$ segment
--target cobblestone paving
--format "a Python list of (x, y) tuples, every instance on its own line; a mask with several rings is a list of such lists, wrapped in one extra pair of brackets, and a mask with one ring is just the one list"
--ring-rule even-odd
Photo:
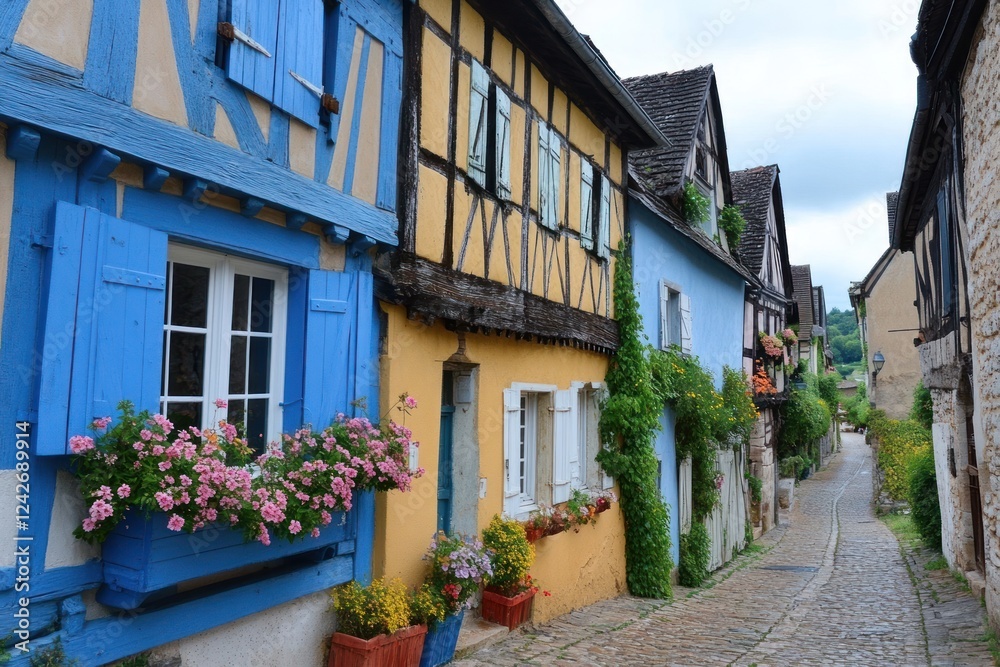
[(845, 432), (843, 448), (826, 469), (799, 485), (793, 510), (782, 518), (783, 524), (760, 540), (757, 553), (743, 556), (714, 577), (714, 587), (696, 590), (677, 588), (672, 604), (624, 596), (575, 611), (548, 624), (519, 633), (454, 664), (463, 667), (526, 665), (771, 665), (994, 665), (985, 640), (982, 609), (977, 601), (946, 571), (925, 571), (923, 565), (932, 555), (914, 547), (902, 555), (899, 543), (886, 526), (875, 518), (871, 506), (871, 456), (862, 436)]

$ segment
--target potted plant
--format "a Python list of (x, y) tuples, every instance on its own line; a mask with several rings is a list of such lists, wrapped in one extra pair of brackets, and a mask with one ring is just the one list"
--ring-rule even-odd
[[(328, 666), (333, 667), (406, 667), (418, 664), (427, 630), (427, 625), (413, 623), (413, 595), (399, 579), (387, 581), (383, 578), (374, 580), (367, 587), (353, 581), (331, 591), (337, 619), (337, 629), (332, 638)], [(427, 616), (433, 613), (421, 604), (417, 613)]]
[(533, 543), (545, 536), (551, 527), (553, 517), (552, 508), (541, 504), (539, 508), (531, 512), (528, 519), (524, 524), (525, 533), (529, 542)]
[(432, 541), (425, 557), (430, 565), (424, 589), (441, 605), (442, 613), (428, 619), (429, 627), (420, 661), (420, 667), (436, 667), (450, 661), (454, 654), (465, 611), (471, 606), (487, 578), (492, 575), (492, 567), (488, 552), (477, 538), (460, 535), (449, 536), (440, 531)]
[(617, 501), (617, 496), (613, 491), (607, 490), (609, 491), (599, 491), (594, 495), (595, 509), (596, 513), (602, 513), (610, 509), (612, 503)]
[[(415, 444), (408, 429), (387, 419), (382, 425), (340, 415), (333, 425), (318, 433), (306, 426), (283, 438), (282, 446), (273, 443), (263, 455), (255, 458), (236, 426), (220, 419), (212, 429), (177, 429), (164, 414), (135, 413), (131, 402), (122, 401), (117, 424), (110, 416), (96, 419), (92, 425), (95, 436), (75, 435), (69, 441), (74, 455), (71, 462), (89, 513), (73, 534), (87, 542), (103, 544), (103, 585), (96, 596), (100, 603), (124, 609), (135, 609), (154, 593), (185, 581), (305, 552), (330, 554), (332, 544), (356, 540), (358, 528), (374, 520), (374, 491), (409, 490), (412, 479), (421, 473), (409, 471), (409, 451)], [(416, 403), (404, 394), (399, 400), (408, 409)], [(216, 409), (226, 410), (226, 401), (216, 400)]]
[(571, 523), (569, 514), (561, 509), (553, 508), (551, 513), (551, 517), (545, 535), (555, 535), (564, 532)]
[(483, 533), (483, 542), (490, 553), (492, 572), (482, 598), (482, 615), (485, 620), (504, 625), (512, 630), (530, 619), (533, 598), (538, 589), (529, 576), (528, 572), (534, 559), (534, 547), (528, 542), (523, 529), (517, 521), (495, 516)]

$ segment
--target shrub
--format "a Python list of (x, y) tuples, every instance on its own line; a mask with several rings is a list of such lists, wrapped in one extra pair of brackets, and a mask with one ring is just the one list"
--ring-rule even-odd
[(931, 430), (933, 422), (933, 400), (930, 391), (923, 384), (922, 379), (914, 389), (913, 398), (913, 404), (909, 416), (910, 419), (916, 422), (926, 429)]
[(841, 395), (838, 386), (841, 379), (839, 373), (827, 373), (817, 377), (817, 390), (820, 396), (826, 403), (831, 413), (835, 415), (841, 399)]
[(711, 203), (690, 180), (684, 187), (683, 213), (686, 221), (693, 226), (701, 225), (710, 220), (710, 211)]
[(356, 580), (332, 590), (333, 605), (337, 618), (337, 631), (349, 635), (366, 640), (382, 634), (390, 634), (408, 626), (410, 622), (410, 592), (400, 579), (389, 581), (382, 578), (373, 580), (368, 586), (361, 586)]
[(707, 579), (710, 556), (711, 541), (706, 526), (699, 521), (694, 521), (689, 533), (681, 535), (680, 542), (680, 560), (678, 580), (681, 585), (691, 587), (698, 587)]
[(762, 480), (753, 475), (748, 475), (747, 478), (752, 503), (760, 503), (762, 499), (762, 492), (763, 484)]
[(488, 583), (505, 595), (512, 596), (517, 594), (523, 586), (535, 556), (534, 546), (529, 543), (523, 526), (515, 520), (503, 518), (496, 514), (483, 532), (483, 544), (491, 552), (490, 559), (492, 571)]
[(845, 406), (847, 414), (847, 420), (857, 428), (867, 428), (869, 425), (871, 409), (867, 394), (866, 384), (860, 381), (857, 386), (856, 394), (846, 401)]
[(826, 404), (820, 397), (817, 391), (810, 387), (805, 389), (793, 388), (788, 401), (782, 407), (783, 422), (779, 437), (779, 453), (786, 456), (795, 454), (800, 447), (816, 442), (830, 430), (831, 416)]
[(810, 464), (807, 459), (799, 455), (795, 455), (783, 459), (779, 461), (779, 478), (791, 478), (798, 479), (801, 472), (809, 467)]
[(922, 540), (929, 548), (941, 550), (941, 518), (938, 495), (933, 447), (928, 444), (916, 449), (911, 455), (907, 471), (908, 495), (913, 521), (921, 535)]
[(730, 251), (735, 251), (738, 247), (746, 226), (746, 222), (738, 206), (732, 205), (727, 205), (723, 210), (719, 218), (719, 226), (726, 235)]
[(443, 600), (449, 613), (457, 613), (463, 609), (472, 606), (473, 598), (492, 573), (490, 554), (477, 538), (457, 534), (450, 537), (440, 530), (432, 540), (428, 551), (424, 557), (430, 564), (427, 582), (432, 590)]
[(907, 471), (910, 460), (918, 449), (931, 446), (931, 434), (919, 424), (910, 420), (903, 421), (886, 419), (881, 411), (875, 411), (870, 430), (878, 443), (877, 463), (885, 478), (885, 489), (891, 498), (897, 500), (906, 500), (908, 496), (908, 486)]

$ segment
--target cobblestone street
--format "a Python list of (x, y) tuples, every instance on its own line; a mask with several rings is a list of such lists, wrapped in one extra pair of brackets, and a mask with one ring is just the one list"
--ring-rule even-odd
[(986, 640), (983, 609), (971, 593), (946, 570), (927, 571), (923, 566), (934, 555), (919, 548), (907, 549), (904, 557), (893, 533), (874, 515), (871, 505), (871, 455), (862, 435), (843, 433), (843, 447), (826, 468), (798, 486), (792, 512), (782, 515), (782, 525), (757, 542), (760, 550), (737, 559), (731, 566), (716, 574), (712, 588), (696, 590), (676, 588), (673, 603), (622, 597), (573, 612), (550, 624), (519, 633), (454, 664), (466, 667), (493, 665), (776, 665), (994, 665)]

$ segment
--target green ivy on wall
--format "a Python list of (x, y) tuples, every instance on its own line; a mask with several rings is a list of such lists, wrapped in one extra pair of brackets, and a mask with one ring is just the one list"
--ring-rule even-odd
[(670, 573), (673, 567), (670, 550), (668, 509), (657, 487), (657, 461), (653, 445), (654, 434), (658, 430), (662, 404), (653, 387), (650, 363), (642, 337), (642, 321), (633, 284), (631, 263), (623, 241), (620, 245), (614, 280), (615, 316), (619, 325), (619, 347), (612, 359), (606, 379), (608, 395), (602, 409), (599, 426), (602, 440), (608, 446), (598, 454), (598, 463), (620, 483), (621, 507), (625, 521), (626, 551), (626, 581), (632, 595), (653, 598), (671, 598)]

